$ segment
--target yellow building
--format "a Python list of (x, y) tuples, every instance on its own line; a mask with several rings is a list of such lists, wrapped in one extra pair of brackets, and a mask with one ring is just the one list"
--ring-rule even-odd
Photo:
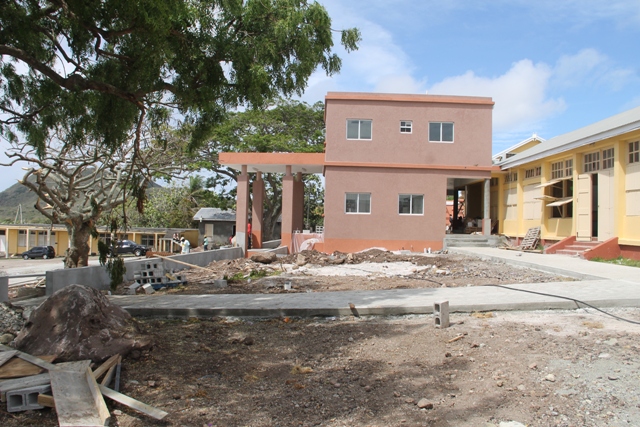
[[(0, 229), (0, 252), (6, 257), (18, 255), (35, 246), (53, 246), (57, 256), (62, 256), (69, 246), (69, 234), (65, 226), (61, 225), (27, 224), (1, 224)], [(155, 251), (165, 251), (172, 252), (179, 249), (177, 244), (172, 249), (171, 238), (175, 232), (184, 237), (192, 243), (192, 248), (198, 245), (198, 229), (166, 229), (133, 227), (126, 232), (117, 234), (118, 240), (130, 240), (153, 249)], [(113, 235), (104, 227), (98, 227), (99, 238), (109, 242)], [(97, 239), (90, 238), (90, 253), (97, 253)]]
[(529, 228), (541, 226), (541, 238), (546, 246), (556, 242), (560, 243), (547, 248), (551, 254), (569, 245), (589, 250), (583, 254), (588, 258), (596, 256), (610, 257), (623, 256), (640, 260), (640, 106), (582, 128), (548, 140), (530, 138), (527, 144), (522, 143), (493, 157), (501, 171), (493, 174), (491, 190), (493, 218), (499, 218), (499, 231), (507, 236), (523, 237)]

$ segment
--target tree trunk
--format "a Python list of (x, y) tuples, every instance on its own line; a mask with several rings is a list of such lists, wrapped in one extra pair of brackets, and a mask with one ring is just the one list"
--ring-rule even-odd
[(67, 224), (67, 230), (69, 231), (70, 239), (70, 246), (66, 253), (64, 264), (66, 268), (74, 268), (88, 266), (88, 259), (90, 250), (89, 243), (89, 239), (92, 227), (92, 221), (85, 221), (81, 219), (76, 219)]

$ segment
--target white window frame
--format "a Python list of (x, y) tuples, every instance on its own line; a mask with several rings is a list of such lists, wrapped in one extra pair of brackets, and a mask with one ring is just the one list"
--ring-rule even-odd
[[(398, 210), (399, 208), (398, 214), (403, 215), (424, 216), (424, 194), (410, 194), (406, 193), (404, 194), (398, 194)], [(409, 213), (400, 212), (401, 207), (400, 200), (403, 197), (409, 197)], [(414, 212), (414, 202), (419, 196), (421, 203), (420, 212)]]
[[(371, 193), (359, 192), (346, 192), (345, 195), (345, 201), (344, 210), (345, 214), (371, 214)], [(369, 211), (360, 211), (361, 207), (360, 197), (364, 195), (368, 196), (369, 200)], [(356, 211), (349, 211), (347, 207), (347, 202), (349, 201), (349, 197), (354, 195), (356, 196)]]
[[(371, 119), (347, 119), (346, 128), (346, 139), (349, 140), (372, 140), (373, 128), (373, 120)], [(349, 135), (349, 122), (355, 122), (357, 121), (358, 123), (358, 137), (356, 138), (350, 138)], [(369, 122), (370, 124), (370, 132), (371, 134), (369, 138), (363, 138), (361, 137), (362, 131), (362, 123), (364, 123), (365, 122)]]
[(400, 133), (403, 134), (412, 134), (412, 121), (410, 120), (401, 120), (400, 123)]
[(629, 142), (629, 146), (628, 161), (629, 164), (638, 163), (640, 163), (640, 141), (636, 141), (632, 142)]
[[(429, 122), (428, 137), (429, 142), (438, 143), (453, 143), (455, 140), (455, 129), (454, 122)], [(451, 140), (443, 140), (443, 125), (450, 124), (451, 126)], [(439, 139), (432, 139), (431, 131), (432, 125), (437, 125), (435, 124), (439, 124)]]

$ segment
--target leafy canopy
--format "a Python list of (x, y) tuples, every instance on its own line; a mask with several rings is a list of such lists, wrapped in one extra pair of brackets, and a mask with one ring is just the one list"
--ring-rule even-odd
[[(79, 146), (87, 140), (99, 141), (111, 148), (118, 147), (139, 130), (141, 122), (148, 120), (157, 125), (175, 119), (187, 123), (192, 131), (190, 145), (191, 149), (203, 141), (228, 109), (241, 105), (260, 106), (279, 95), (301, 94), (312, 72), (319, 66), (329, 75), (340, 71), (341, 60), (333, 51), (333, 32), (329, 15), (321, 4), (300, 0), (11, 0), (0, 2), (0, 131), (10, 141), (22, 136), (43, 156), (48, 135), (58, 126), (67, 130), (66, 145)], [(341, 30), (341, 42), (348, 52), (356, 48), (361, 36), (357, 29)]]

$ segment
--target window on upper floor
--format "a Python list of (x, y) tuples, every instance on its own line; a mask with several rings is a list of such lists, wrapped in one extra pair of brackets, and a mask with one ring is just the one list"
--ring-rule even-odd
[(422, 215), (424, 212), (424, 195), (408, 194), (399, 194), (399, 214), (414, 215)]
[(345, 200), (345, 213), (371, 213), (371, 193), (346, 193)]
[(429, 142), (454, 142), (454, 122), (429, 122)]
[(527, 179), (541, 176), (541, 167), (539, 166), (537, 167), (536, 167), (525, 170), (525, 179)]
[(583, 169), (585, 173), (594, 172), (598, 171), (600, 168), (600, 151), (595, 151), (597, 152), (588, 153), (584, 155), (584, 167)]
[(412, 132), (412, 121), (400, 121), (400, 133), (404, 133), (411, 134)]
[(558, 162), (552, 163), (551, 168), (552, 172), (551, 175), (551, 179), (558, 179), (563, 177), (564, 175), (564, 166), (563, 161)]
[(602, 169), (608, 169), (613, 168), (614, 162), (614, 148), (609, 148), (602, 151)]
[(634, 142), (630, 142), (629, 145), (629, 153), (628, 160), (629, 158), (629, 163), (639, 163), (640, 161), (640, 141), (636, 141)]
[(347, 122), (347, 139), (372, 140), (372, 120), (348, 119)]

